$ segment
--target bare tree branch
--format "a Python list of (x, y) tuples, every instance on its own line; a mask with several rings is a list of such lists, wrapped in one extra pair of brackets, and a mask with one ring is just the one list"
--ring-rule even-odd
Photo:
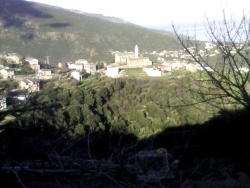
[(197, 39), (193, 40), (188, 36), (184, 36), (178, 33), (177, 29), (175, 27), (173, 23), (172, 26), (178, 42), (184, 49), (187, 54), (190, 55), (191, 59), (201, 67), (208, 77), (206, 81), (201, 81), (200, 84), (201, 88), (199, 90), (191, 88), (191, 91), (197, 95), (200, 95), (201, 101), (205, 102), (214, 101), (220, 99), (222, 104), (238, 104), (247, 109), (250, 109), (250, 97), (249, 93), (250, 73), (249, 71), (250, 67), (250, 46), (249, 37), (250, 33), (249, 31), (250, 27), (249, 20), (243, 13), (242, 20), (237, 20), (230, 17), (229, 20), (223, 10), (223, 20), (218, 22), (210, 21), (206, 16), (205, 23), (206, 32), (210, 41), (215, 47), (217, 52), (216, 59), (210, 61), (208, 52), (205, 56), (199, 53), (200, 49)]

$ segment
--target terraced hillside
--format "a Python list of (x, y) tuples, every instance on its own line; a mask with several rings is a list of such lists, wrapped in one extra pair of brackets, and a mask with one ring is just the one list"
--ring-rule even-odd
[(128, 76), (129, 77), (144, 78), (149, 76), (144, 72), (142, 68), (128, 68), (123, 70), (124, 72), (123, 74)]

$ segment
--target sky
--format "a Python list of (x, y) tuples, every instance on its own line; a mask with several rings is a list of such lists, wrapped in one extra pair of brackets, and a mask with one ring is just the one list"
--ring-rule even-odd
[(250, 14), (250, 4), (248, 0), (147, 0), (149, 1), (143, 0), (86, 0), (32, 0), (32, 1), (40, 3), (52, 5), (64, 8), (71, 9), (79, 10), (83, 12), (103, 14), (105, 16), (112, 16), (117, 17), (136, 24), (144, 26), (153, 26), (169, 24), (174, 23), (178, 24), (182, 24), (187, 23), (192, 24), (203, 22), (206, 15), (210, 19), (219, 19), (222, 15), (222, 10), (224, 10), (229, 14), (235, 16), (242, 16), (243, 12)]
[(214, 20), (218, 19), (222, 17), (222, 10), (225, 10), (226, 14), (235, 17), (241, 17), (244, 13), (250, 15), (250, 4), (248, 0), (122, 0), (54, 0), (32, 0), (32, 1), (56, 6), (68, 9), (72, 9), (79, 10), (83, 12), (103, 14), (105, 16), (112, 16), (124, 19), (125, 20), (142, 26), (154, 28), (159, 28), (164, 27), (173, 23), (177, 25), (186, 24), (191, 24), (202, 23), (205, 19), (206, 15), (210, 20)]

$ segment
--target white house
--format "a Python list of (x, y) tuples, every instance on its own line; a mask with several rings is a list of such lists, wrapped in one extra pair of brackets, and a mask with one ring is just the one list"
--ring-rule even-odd
[(68, 68), (72, 70), (75, 70), (76, 69), (76, 65), (73, 63), (67, 63)]
[(40, 70), (40, 66), (38, 61), (39, 60), (31, 57), (27, 57), (26, 56), (25, 61), (29, 62), (29, 64), (31, 68), (32, 69), (36, 71), (36, 72)]
[(75, 64), (75, 70), (82, 71), (84, 67), (84, 64)]
[(58, 63), (58, 68), (66, 68), (67, 67), (67, 63), (61, 62)]
[(212, 43), (208, 42), (206, 43), (205, 44), (205, 49), (210, 50), (214, 48), (216, 46)]
[(207, 66), (205, 66), (204, 69), (209, 72), (214, 72), (214, 71), (211, 67)]
[(249, 68), (245, 67), (239, 67), (239, 71), (242, 72), (246, 73), (249, 72)]
[(79, 59), (75, 61), (75, 65), (74, 69), (80, 71), (82, 71), (83, 70), (85, 65), (88, 64), (88, 61), (84, 59)]
[(8, 62), (13, 62), (11, 63), (19, 64), (21, 61), (19, 55), (18, 55), (15, 53), (9, 53), (11, 54), (7, 54), (6, 59)]
[(88, 63), (88, 61), (84, 59), (79, 59), (75, 61), (75, 64), (82, 64), (83, 65)]
[(0, 73), (4, 79), (10, 78), (14, 78), (15, 77), (14, 74), (14, 69), (8, 68), (4, 68), (6, 69), (2, 69), (1, 68)]
[(119, 68), (117, 67), (107, 66), (107, 71), (106, 69), (105, 75), (109, 77), (117, 77), (119, 74)]
[(23, 79), (25, 80), (21, 80), (19, 83), (19, 88), (22, 90), (27, 90), (29, 92), (35, 92), (40, 90), (40, 88), (39, 81), (35, 79)]
[(198, 70), (198, 66), (194, 63), (188, 63), (186, 66), (186, 70), (187, 70), (191, 72), (196, 72)]
[(183, 67), (181, 63), (178, 61), (172, 63), (172, 68), (173, 70), (177, 69), (177, 70)]
[(148, 76), (153, 77), (161, 77), (162, 76), (162, 72), (160, 70), (151, 68), (145, 68), (142, 70), (146, 72)]
[(71, 77), (72, 77), (80, 81), (83, 79), (83, 75), (82, 72), (76, 70), (72, 72), (71, 73)]
[(161, 64), (160, 68), (162, 71), (166, 71), (171, 72), (172, 70), (172, 64), (170, 63), (165, 62)]
[(87, 73), (92, 74), (96, 73), (96, 64), (92, 63), (86, 63), (88, 64), (84, 64), (84, 69), (85, 69)]
[(69, 69), (73, 70), (82, 71), (84, 69), (86, 68), (84, 68), (86, 64), (76, 63), (78, 64), (74, 63), (69, 63), (67, 64)]
[(40, 69), (37, 73), (38, 76), (51, 76), (52, 74), (51, 70), (49, 69)]
[(26, 61), (30, 63), (30, 64), (34, 64), (38, 65), (38, 59), (37, 59), (30, 57), (26, 57), (25, 60)]

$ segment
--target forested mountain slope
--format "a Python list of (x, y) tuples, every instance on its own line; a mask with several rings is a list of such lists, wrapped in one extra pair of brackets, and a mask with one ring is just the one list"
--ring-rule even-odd
[(52, 6), (19, 0), (1, 0), (0, 13), (0, 47), (1, 51), (12, 52), (16, 52), (26, 56), (31, 56), (45, 60), (45, 56), (50, 56), (52, 61), (73, 61), (79, 58), (84, 58), (88, 60), (103, 60), (112, 61), (110, 51), (133, 51), (136, 44), (140, 46), (140, 52), (170, 49), (175, 49), (177, 46), (173, 39), (173, 35), (168, 35), (136, 25), (124, 21), (118, 22), (117, 19), (103, 16), (91, 14), (81, 13)]

